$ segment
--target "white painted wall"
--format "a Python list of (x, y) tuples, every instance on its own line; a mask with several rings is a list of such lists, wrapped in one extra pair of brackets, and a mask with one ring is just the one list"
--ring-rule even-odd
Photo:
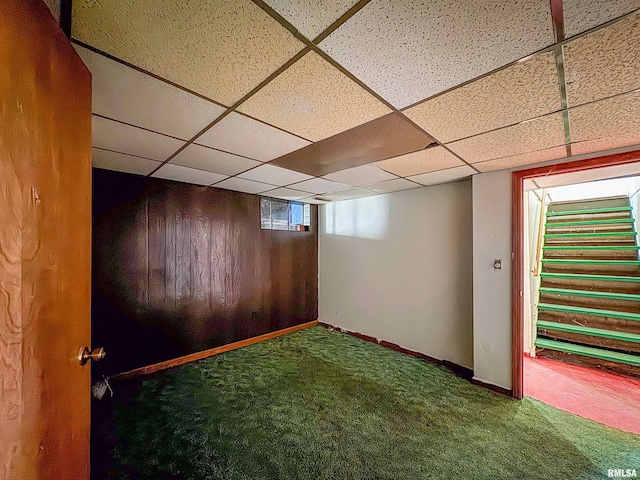
[[(511, 207), (511, 171), (498, 171), (473, 176), (473, 325), (474, 377), (482, 381), (509, 389), (511, 388), (511, 278), (512, 272)], [(493, 270), (493, 259), (502, 259), (502, 270)]]
[(471, 180), (457, 182), (367, 198), (329, 204), (320, 208), (319, 261), (319, 321), (393, 342), (411, 350), (473, 368), (472, 275), (472, 255)]

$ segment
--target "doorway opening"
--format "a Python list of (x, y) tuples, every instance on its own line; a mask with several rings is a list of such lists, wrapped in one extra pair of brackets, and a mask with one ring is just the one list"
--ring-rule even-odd
[(637, 236), (640, 214), (640, 155), (636, 152), (513, 173), (514, 254), (513, 397), (529, 396), (575, 414), (624, 430), (640, 434), (640, 248)]

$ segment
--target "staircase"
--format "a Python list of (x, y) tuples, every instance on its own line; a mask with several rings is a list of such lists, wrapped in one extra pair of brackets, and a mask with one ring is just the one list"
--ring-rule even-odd
[(612, 372), (640, 378), (640, 265), (633, 213), (627, 196), (599, 199), (550, 203), (546, 215), (536, 329), (536, 355), (575, 364), (590, 366)]

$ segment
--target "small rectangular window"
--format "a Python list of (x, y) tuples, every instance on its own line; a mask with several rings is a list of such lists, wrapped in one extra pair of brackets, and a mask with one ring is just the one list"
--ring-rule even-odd
[(311, 219), (311, 209), (309, 204), (304, 204), (300, 202), (290, 201), (272, 198), (261, 197), (260, 207), (261, 217), (261, 229), (299, 231), (308, 231)]

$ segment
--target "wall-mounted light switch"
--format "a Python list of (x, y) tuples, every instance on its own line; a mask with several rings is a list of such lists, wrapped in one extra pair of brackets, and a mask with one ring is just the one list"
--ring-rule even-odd
[(494, 270), (501, 270), (502, 268), (502, 260), (500, 259), (495, 259), (493, 265)]

